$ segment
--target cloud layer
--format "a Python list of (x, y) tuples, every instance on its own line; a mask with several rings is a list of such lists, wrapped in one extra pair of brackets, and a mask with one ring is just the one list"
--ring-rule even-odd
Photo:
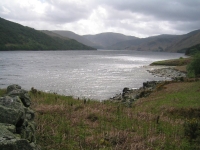
[(200, 0), (126, 0), (61, 0), (7, 0), (0, 2), (0, 17), (28, 26), (41, 30), (69, 30), (79, 34), (95, 34), (103, 32), (116, 32), (140, 37), (144, 37), (162, 34), (183, 34), (200, 28), (200, 8)]

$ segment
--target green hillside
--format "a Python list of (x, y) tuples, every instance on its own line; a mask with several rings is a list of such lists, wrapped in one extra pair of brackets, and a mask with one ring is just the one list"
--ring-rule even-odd
[(26, 27), (19, 24), (8, 21), (4, 19), (0, 18), (0, 50), (93, 50), (94, 48), (87, 46), (76, 41), (77, 40), (58, 38), (60, 37), (52, 37), (46, 34), (29, 27)]
[(187, 48), (185, 54), (188, 55), (193, 55), (197, 53), (198, 52), (200, 52), (200, 44), (197, 44), (197, 45)]

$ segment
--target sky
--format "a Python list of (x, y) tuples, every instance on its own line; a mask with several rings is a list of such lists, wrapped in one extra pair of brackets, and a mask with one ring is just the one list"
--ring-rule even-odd
[(126, 35), (130, 35), (142, 38), (162, 34), (185, 34), (194, 30), (200, 29), (200, 0), (0, 0), (0, 17), (18, 23), (22, 25), (31, 27), (37, 30), (68, 30), (80, 35), (91, 34), (96, 34), (104, 32), (112, 32), (121, 33)]

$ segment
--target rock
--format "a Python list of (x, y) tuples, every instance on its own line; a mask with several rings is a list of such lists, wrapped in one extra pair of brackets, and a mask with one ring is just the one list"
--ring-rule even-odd
[(122, 92), (124, 93), (121, 95), (119, 94), (114, 97), (110, 99), (110, 101), (115, 102), (119, 102), (124, 104), (125, 106), (130, 107), (132, 106), (132, 103), (136, 100), (140, 98), (149, 96), (157, 87), (158, 84), (161, 84), (165, 82), (163, 81), (146, 81), (148, 82), (144, 82), (142, 87), (138, 89), (130, 89), (126, 87), (124, 88)]
[(21, 89), (21, 86), (17, 85), (18, 84), (14, 84), (7, 87), (7, 93), (12, 92), (10, 91)]
[(14, 98), (7, 96), (0, 98), (0, 119), (1, 123), (8, 123), (13, 125), (17, 125), (20, 121), (25, 119), (25, 113), (23, 105), (20, 99), (18, 98), (20, 97), (14, 97)]
[(28, 140), (24, 139), (21, 138), (16, 132), (15, 126), (10, 124), (4, 124), (0, 123), (1, 134), (0, 135), (0, 149), (3, 150), (36, 150), (38, 149), (34, 149), (29, 143)]
[(171, 78), (172, 80), (177, 77), (186, 77), (186, 73), (178, 71), (178, 70), (171, 68), (163, 68), (159, 69), (149, 70), (147, 71), (153, 75), (159, 76), (160, 77)]
[(11, 91), (7, 92), (8, 94), (7, 95), (11, 97), (14, 97), (19, 96), (19, 97), (24, 105), (25, 107), (29, 107), (31, 104), (30, 98), (27, 91), (22, 89), (14, 89)]
[(27, 91), (23, 90), (19, 85), (12, 85), (7, 87), (7, 95), (3, 97), (0, 97), (0, 146), (0, 150), (40, 150), (40, 148), (36, 143), (35, 133), (36, 127), (34, 120), (35, 114), (34, 116), (34, 111), (29, 108), (31, 101)]
[[(129, 107), (131, 106), (134, 101), (140, 98), (149, 96), (149, 95), (159, 87), (163, 87), (161, 86), (165, 84), (165, 81), (146, 81), (148, 82), (144, 82), (142, 87), (138, 89), (130, 89), (127, 87), (124, 88), (122, 92), (122, 96), (121, 94), (118, 94), (112, 98), (110, 98), (110, 101), (115, 102), (122, 103)], [(163, 68), (159, 69), (149, 70), (146, 71), (154, 75), (166, 78), (170, 78), (175, 81), (184, 81), (184, 77), (187, 75), (185, 73), (178, 71), (172, 68)]]

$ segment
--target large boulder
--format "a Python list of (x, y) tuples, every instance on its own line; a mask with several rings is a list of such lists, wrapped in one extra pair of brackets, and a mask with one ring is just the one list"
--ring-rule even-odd
[(1, 134), (0, 135), (0, 149), (3, 150), (34, 150), (33, 145), (32, 147), (28, 140), (24, 139), (23, 139), (16, 133), (16, 129), (14, 125), (2, 123), (0, 123)]
[(9, 86), (7, 89), (7, 95), (11, 97), (14, 97), (19, 96), (19, 97), (24, 105), (25, 107), (29, 107), (31, 105), (31, 101), (28, 93), (26, 90), (21, 89), (21, 87), (16, 85), (12, 85), (14, 86)]
[(0, 119), (1, 123), (8, 123), (13, 125), (17, 125), (20, 121), (24, 121), (25, 117), (25, 113), (23, 104), (19, 98), (18, 96), (17, 98), (17, 96), (13, 98), (8, 96), (4, 96), (6, 97), (1, 97), (0, 100)]
[(34, 121), (34, 111), (29, 108), (31, 101), (27, 91), (23, 90), (19, 85), (12, 85), (7, 87), (7, 95), (3, 97), (0, 97), (0, 150), (40, 150), (40, 147), (36, 145), (36, 140), (35, 135), (36, 125)]

